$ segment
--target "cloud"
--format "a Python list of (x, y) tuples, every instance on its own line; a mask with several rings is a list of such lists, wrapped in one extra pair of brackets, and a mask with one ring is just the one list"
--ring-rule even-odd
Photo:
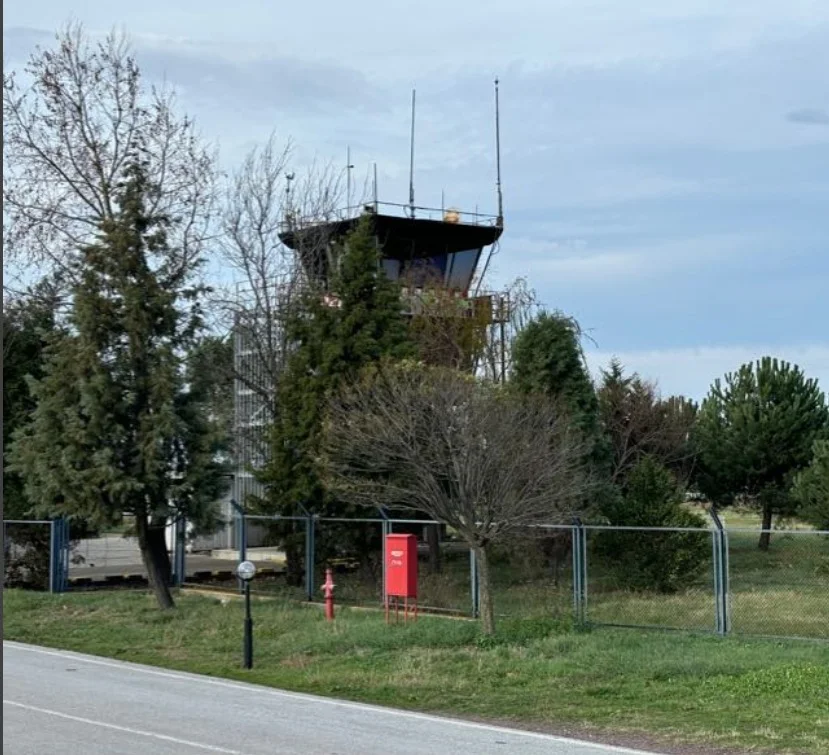
[(618, 290), (619, 285), (639, 287), (653, 285), (654, 281), (675, 280), (697, 270), (704, 270), (716, 265), (721, 274), (734, 267), (739, 269), (756, 247), (758, 237), (749, 233), (690, 235), (685, 238), (661, 238), (633, 244), (628, 240), (619, 241), (582, 239), (505, 238), (502, 242), (503, 255), (498, 261), (499, 278), (507, 280), (518, 275), (530, 275), (537, 286), (556, 290), (577, 288), (583, 291), (597, 291)]
[(600, 369), (607, 366), (612, 357), (618, 358), (628, 372), (637, 372), (643, 377), (657, 382), (663, 395), (684, 395), (697, 400), (703, 399), (714, 380), (738, 369), (740, 365), (768, 356), (788, 361), (801, 367), (808, 378), (816, 378), (824, 392), (829, 391), (829, 344), (781, 345), (748, 344), (744, 345), (705, 346), (656, 350), (625, 351), (618, 353), (586, 348), (588, 363), (593, 374), (597, 377)]
[(26, 27), (11, 27), (3, 29), (3, 51), (4, 59), (10, 62), (21, 62), (25, 61), (37, 45), (45, 45), (54, 40), (54, 33), (41, 29)]
[(153, 45), (137, 47), (137, 56), (147, 77), (166, 78), (189, 99), (211, 106), (240, 108), (244, 112), (272, 110), (310, 115), (337, 113), (344, 116), (383, 109), (383, 97), (363, 73), (347, 66), (286, 56), (233, 60), (215, 52), (187, 47)]
[(829, 126), (829, 114), (826, 110), (810, 108), (806, 108), (789, 112), (786, 116), (786, 119), (791, 122), (800, 124)]
[[(187, 102), (242, 115), (276, 110), (281, 113), (317, 116), (335, 112), (342, 117), (387, 110), (387, 99), (364, 73), (348, 65), (287, 55), (257, 54), (243, 50), (233, 51), (224, 45), (168, 36), (147, 34), (131, 34), (130, 38), (143, 73), (149, 81), (169, 81)], [(4, 48), (9, 58), (16, 61), (26, 59), (38, 43), (53, 46), (54, 34), (41, 29), (26, 27), (4, 28)], [(94, 41), (104, 34), (87, 29), (88, 36)]]

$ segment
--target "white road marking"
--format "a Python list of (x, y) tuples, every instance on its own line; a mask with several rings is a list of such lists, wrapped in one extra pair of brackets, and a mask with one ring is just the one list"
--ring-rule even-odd
[(174, 737), (157, 733), (125, 727), (100, 721), (85, 718), (9, 700), (3, 699), (3, 704), (86, 724), (130, 734), (147, 737), (186, 746), (195, 749), (199, 749), (229, 755), (244, 755), (242, 752)]
[(239, 683), (186, 673), (178, 673), (153, 669), (125, 661), (114, 662), (91, 657), (70, 651), (58, 651), (4, 640), (2, 644), (26, 651), (81, 662), (167, 678), (183, 682), (194, 682), (248, 692), (253, 685), (260, 693), (312, 703), (321, 703), (361, 711), (372, 711), (383, 714), (441, 724), (447, 724), (474, 729), (538, 739), (575, 746), (591, 747), (604, 752), (622, 755), (660, 755), (654, 751), (645, 751), (573, 738), (458, 719), (385, 707), (371, 704), (354, 702), (303, 693), (290, 692), (252, 683)]

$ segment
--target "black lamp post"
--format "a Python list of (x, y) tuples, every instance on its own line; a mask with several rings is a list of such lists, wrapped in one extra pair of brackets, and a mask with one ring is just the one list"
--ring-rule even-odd
[(251, 615), (250, 592), (250, 582), (254, 578), (256, 571), (255, 565), (249, 561), (242, 561), (237, 568), (237, 575), (243, 581), (245, 598), (244, 642), (243, 649), (243, 667), (246, 669), (251, 669), (253, 664), (253, 639), (252, 632), (253, 624)]

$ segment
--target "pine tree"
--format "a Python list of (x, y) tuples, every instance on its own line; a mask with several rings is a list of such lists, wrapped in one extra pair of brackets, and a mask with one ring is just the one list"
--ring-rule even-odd
[(813, 443), (829, 436), (829, 408), (816, 380), (807, 378), (799, 367), (767, 356), (755, 362), (742, 365), (737, 372), (726, 375), (724, 381), (716, 380), (702, 404), (693, 439), (699, 455), (698, 485), (715, 505), (727, 505), (740, 498), (760, 509), (764, 533), (760, 535), (759, 548), (768, 549), (773, 515), (794, 515), (797, 511), (798, 499), (790, 494), (795, 475), (812, 461)]
[(153, 188), (147, 184), (145, 167), (135, 160), (126, 168), (124, 181), (118, 188), (118, 211), (113, 220), (103, 221), (97, 243), (84, 247), (79, 261), (67, 336), (49, 343), (43, 378), (29, 381), (36, 406), (29, 423), (16, 435), (13, 452), (14, 466), (26, 480), (26, 493), (46, 514), (85, 518), (97, 526), (118, 523), (126, 513), (134, 516), (139, 547), (152, 587), (161, 608), (171, 608), (170, 565), (164, 530), (170, 516), (182, 513), (203, 529), (213, 525), (212, 502), (221, 485), (221, 470), (215, 460), (215, 438), (202, 407), (203, 396), (189, 388), (184, 367), (186, 355), (202, 325), (198, 299), (202, 289), (189, 284), (190, 267), (168, 252), (166, 235), (168, 220), (148, 214), (145, 201)]
[(815, 441), (813, 458), (809, 466), (797, 476), (793, 490), (794, 495), (800, 506), (799, 514), (820, 530), (829, 530), (829, 440)]
[[(317, 465), (323, 419), (329, 397), (342, 386), (357, 377), (365, 367), (384, 358), (399, 359), (414, 354), (403, 313), (399, 287), (386, 277), (381, 266), (381, 252), (374, 235), (370, 216), (364, 216), (334, 255), (336, 264), (327, 286), (327, 296), (315, 288), (310, 291), (288, 324), (290, 340), (295, 346), (277, 395), (277, 420), (271, 430), (269, 462), (258, 476), (270, 491), (260, 508), (270, 513), (295, 514), (300, 504), (308, 510), (322, 515), (347, 514), (349, 509), (328, 495)], [(292, 546), (289, 526), (279, 528), (279, 536), (288, 547), (289, 575), (295, 582), (298, 578), (298, 554)], [(364, 556), (374, 544), (359, 542), (354, 545)]]

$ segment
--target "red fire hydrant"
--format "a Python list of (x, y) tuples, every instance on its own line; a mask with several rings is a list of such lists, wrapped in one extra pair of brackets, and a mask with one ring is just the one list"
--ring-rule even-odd
[(333, 621), (334, 617), (334, 600), (333, 591), (335, 586), (333, 580), (332, 572), (331, 568), (326, 568), (326, 578), (323, 586), (325, 601), (325, 616), (327, 621)]

